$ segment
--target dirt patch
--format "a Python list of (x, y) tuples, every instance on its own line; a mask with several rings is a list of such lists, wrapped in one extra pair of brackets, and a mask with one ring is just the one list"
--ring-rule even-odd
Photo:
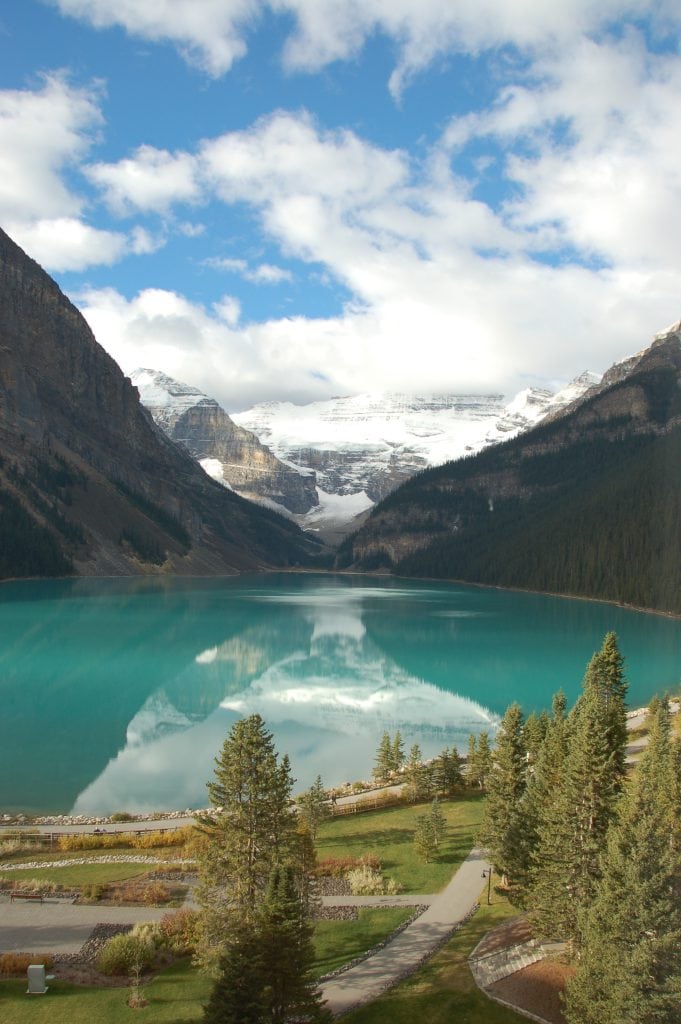
[(491, 985), (488, 990), (490, 994), (539, 1016), (553, 1024), (566, 1024), (562, 1009), (560, 995), (564, 990), (567, 981), (575, 969), (559, 961), (545, 959), (523, 969)]
[(526, 916), (519, 915), (488, 932), (475, 950), (475, 960), (480, 959), (493, 953), (499, 952), (510, 947), (524, 943), (534, 938)]

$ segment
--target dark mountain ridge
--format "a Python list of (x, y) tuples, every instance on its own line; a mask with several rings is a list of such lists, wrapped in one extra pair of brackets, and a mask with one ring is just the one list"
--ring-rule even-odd
[(154, 573), (214, 574), (309, 563), (319, 548), (292, 523), (233, 494), (210, 479), (186, 452), (167, 438), (140, 404), (138, 392), (97, 342), (82, 316), (47, 274), (0, 229), (0, 578), (60, 575), (122, 575)]
[(341, 548), (337, 564), (362, 569), (386, 569), (406, 576), (428, 576), (613, 600), (638, 606), (681, 613), (681, 324), (677, 324), (641, 353), (613, 367), (602, 382), (556, 416), (515, 439), (491, 447), (477, 455), (428, 470), (411, 479), (378, 506), (361, 530)]

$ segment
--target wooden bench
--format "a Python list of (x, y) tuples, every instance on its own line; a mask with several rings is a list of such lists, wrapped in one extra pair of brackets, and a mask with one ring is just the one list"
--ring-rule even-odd
[(42, 904), (44, 900), (43, 896), (39, 893), (19, 891), (12, 891), (10, 894), (10, 902), (14, 902), (15, 899), (21, 899), (40, 902)]

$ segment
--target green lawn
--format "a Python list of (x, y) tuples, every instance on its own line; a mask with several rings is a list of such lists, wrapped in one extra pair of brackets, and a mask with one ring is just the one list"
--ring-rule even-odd
[(154, 866), (145, 864), (107, 863), (100, 864), (77, 865), (59, 868), (53, 867), (22, 869), (4, 872), (0, 868), (0, 879), (13, 881), (19, 884), (30, 879), (37, 879), (69, 887), (92, 883), (99, 883), (103, 884), (141, 876), (150, 870)]
[(118, 1024), (122, 1021), (139, 1019), (152, 1024), (183, 1024), (200, 1020), (202, 1016), (202, 1002), (207, 1000), (210, 989), (210, 982), (184, 962), (164, 971), (144, 990), (150, 1006), (134, 1012), (125, 1005), (129, 991), (125, 988), (86, 988), (54, 980), (46, 996), (26, 996), (26, 981), (0, 981), (0, 1019), (12, 1024)]
[(332, 971), (370, 949), (385, 938), (415, 912), (413, 907), (396, 907), (392, 908), (360, 908), (357, 921), (320, 921), (315, 924), (314, 942), (315, 952), (315, 976), (321, 976)]
[[(45, 997), (27, 997), (25, 980), (0, 981), (0, 1020), (13, 1024), (106, 1024), (126, 1020), (129, 1011), (126, 1005), (127, 989), (86, 988), (55, 980)], [(388, 935), (412, 913), (412, 908), (392, 908), (366, 909), (362, 908), (357, 921), (324, 921), (316, 923), (314, 940), (316, 955), (315, 974), (320, 976), (363, 953)], [(185, 962), (164, 971), (144, 989), (150, 1005), (139, 1012), (143, 1021), (179, 1024), (201, 1020), (203, 1002), (207, 1001), (211, 983)]]
[(436, 860), (429, 864), (422, 863), (416, 855), (413, 839), (417, 816), (428, 812), (430, 803), (402, 806), (334, 818), (326, 821), (320, 827), (317, 844), (318, 859), (372, 854), (378, 857), (386, 875), (395, 879), (405, 892), (422, 893), (437, 892), (445, 886), (458, 866), (469, 853), (482, 817), (483, 798), (477, 794), (467, 794), (455, 801), (442, 801), (441, 806), (448, 823), (447, 833)]
[(371, 1003), (354, 1011), (343, 1017), (343, 1024), (413, 1024), (420, 1021), (430, 1024), (520, 1024), (527, 1019), (487, 999), (476, 986), (467, 964), (469, 954), (487, 931), (518, 912), (496, 895), (492, 907), (483, 905), (476, 915), (453, 936), (443, 949), (412, 976)]

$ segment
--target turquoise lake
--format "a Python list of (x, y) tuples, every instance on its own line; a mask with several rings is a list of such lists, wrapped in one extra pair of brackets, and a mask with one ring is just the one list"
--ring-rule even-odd
[(298, 790), (308, 786), (319, 772), (327, 785), (369, 777), (381, 732), (400, 729), (407, 746), (417, 741), (427, 757), (454, 743), (463, 752), (469, 733), (495, 729), (508, 703), (518, 699), (526, 712), (550, 706), (551, 695), (562, 686), (571, 703), (578, 694), (586, 664), (608, 630), (616, 630), (625, 659), (632, 708), (681, 680), (681, 621), (601, 604), (474, 587), (349, 576), (277, 574), (206, 580), (166, 579), (87, 580), (13, 583), (0, 586), (0, 811), (97, 813), (203, 807), (214, 758), (235, 719), (259, 711), (274, 734), (277, 750), (290, 756)]

